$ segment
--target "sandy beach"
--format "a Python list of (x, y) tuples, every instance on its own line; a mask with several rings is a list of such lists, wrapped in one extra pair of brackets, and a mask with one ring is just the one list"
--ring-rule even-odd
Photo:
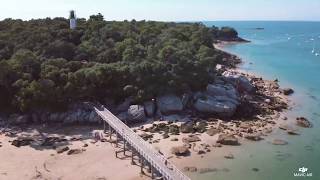
[(49, 136), (62, 137), (68, 139), (66, 143), (70, 149), (81, 149), (82, 153), (69, 155), (65, 152), (60, 154), (56, 152), (56, 150), (50, 147), (28, 146), (15, 147), (10, 143), (16, 138), (6, 136), (5, 133), (0, 134), (0, 157), (1, 161), (0, 166), (0, 179), (20, 180), (21, 179), (39, 179), (58, 180), (56, 179), (71, 180), (77, 179), (86, 180), (108, 180), (106, 179), (118, 180), (129, 179), (127, 180), (148, 179), (139, 175), (140, 167), (131, 165), (130, 157), (121, 159), (115, 157), (115, 148), (112, 144), (105, 142), (95, 142), (89, 134), (94, 130), (99, 129), (99, 127), (83, 126), (76, 126), (60, 128), (44, 128), (36, 126), (32, 126), (27, 129), (29, 130), (13, 135), (16, 136), (27, 136), (36, 137), (41, 131), (43, 135)]

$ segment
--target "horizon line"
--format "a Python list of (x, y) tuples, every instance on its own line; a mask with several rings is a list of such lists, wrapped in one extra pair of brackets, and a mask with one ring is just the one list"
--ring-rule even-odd
[[(277, 20), (273, 19), (227, 19), (207, 20), (164, 20), (144, 19), (137, 19), (134, 18), (130, 19), (117, 19), (119, 20), (111, 19), (103, 19), (106, 21), (130, 21), (134, 20), (139, 21), (148, 21), (167, 22), (320, 22), (320, 20), (300, 19), (295, 20), (291, 19), (281, 19)], [(51, 18), (49, 19), (60, 18), (64, 18), (69, 19), (69, 18), (62, 16), (58, 16), (54, 17), (48, 17), (30, 18), (22, 19), (24, 18), (16, 18), (8, 17), (0, 19), (0, 21), (2, 21), (6, 19), (19, 20), (28, 21), (33, 20)], [(88, 20), (90, 18), (80, 17), (76, 18), (79, 19), (84, 19)]]

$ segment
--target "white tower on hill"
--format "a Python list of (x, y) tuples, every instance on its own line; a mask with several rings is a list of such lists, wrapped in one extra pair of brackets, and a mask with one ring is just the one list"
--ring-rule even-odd
[(70, 29), (75, 29), (77, 24), (76, 23), (76, 19), (75, 12), (76, 11), (72, 10), (71, 9), (69, 18), (70, 20)]

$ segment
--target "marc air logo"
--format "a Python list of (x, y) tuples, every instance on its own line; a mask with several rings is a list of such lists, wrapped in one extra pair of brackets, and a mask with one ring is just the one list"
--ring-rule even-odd
[(302, 167), (298, 169), (298, 172), (294, 173), (294, 176), (297, 177), (311, 177), (312, 175), (312, 173), (310, 172), (308, 172), (308, 168), (304, 167)]

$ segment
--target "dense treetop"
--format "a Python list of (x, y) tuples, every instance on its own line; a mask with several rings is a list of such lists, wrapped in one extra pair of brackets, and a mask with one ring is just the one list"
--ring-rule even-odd
[(76, 101), (83, 100), (97, 100), (102, 101), (107, 97), (118, 101), (132, 95), (139, 102), (167, 92), (176, 93), (199, 90), (207, 85), (214, 77), (213, 67), (222, 60), (222, 53), (213, 48), (213, 41), (224, 34), (237, 33), (232, 29), (219, 29), (215, 27), (209, 28), (200, 23), (171, 23), (147, 21), (133, 21), (116, 22), (105, 21), (102, 14), (91, 16), (89, 20), (77, 19), (77, 27), (74, 31), (69, 28), (69, 20), (64, 18), (40, 19), (27, 21), (7, 19), (0, 21), (0, 110), (7, 109), (22, 111), (28, 111), (38, 108), (53, 108), (62, 107)]

